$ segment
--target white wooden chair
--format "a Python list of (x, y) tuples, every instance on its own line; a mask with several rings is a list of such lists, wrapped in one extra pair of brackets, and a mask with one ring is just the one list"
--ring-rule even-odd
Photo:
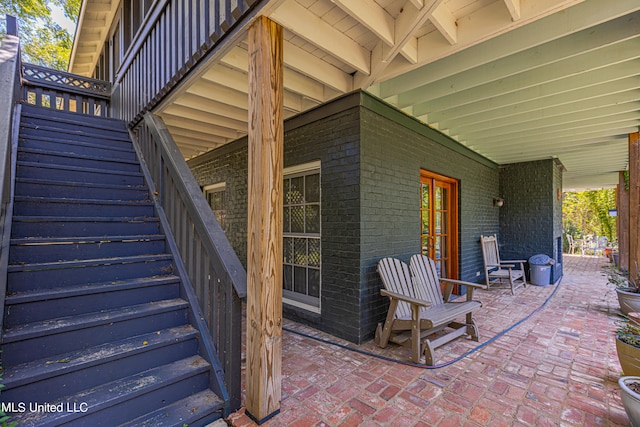
[(569, 247), (568, 248), (567, 253), (572, 254), (574, 254), (576, 247), (576, 243), (572, 235), (568, 234), (566, 234), (567, 242)]
[[(378, 271), (385, 289), (381, 289), (381, 294), (390, 298), (390, 306), (384, 325), (379, 324), (376, 333), (375, 342), (384, 349), (389, 341), (406, 346), (411, 346), (411, 358), (414, 363), (419, 363), (421, 355), (424, 352), (426, 365), (433, 365), (435, 359), (434, 354), (435, 349), (462, 335), (469, 334), (475, 341), (479, 340), (478, 328), (472, 316), (473, 312), (481, 307), (481, 302), (473, 300), (473, 288), (485, 288), (485, 286), (456, 280), (439, 278), (433, 260), (423, 255), (416, 255), (411, 258), (411, 267), (399, 260), (392, 258), (384, 258), (378, 262)], [(448, 302), (454, 284), (468, 286), (466, 300), (459, 302)], [(447, 286), (444, 298), (439, 283), (444, 282)], [(460, 323), (455, 320), (466, 315), (465, 323)], [(443, 332), (434, 338), (429, 337), (438, 332)], [(454, 330), (444, 333), (449, 327)]]
[(485, 278), (488, 289), (493, 283), (503, 283), (507, 282), (510, 286), (512, 294), (515, 295), (515, 289), (521, 286), (526, 287), (526, 277), (524, 267), (525, 260), (501, 260), (499, 253), (497, 237), (495, 235), (491, 236), (480, 236), (485, 269)]

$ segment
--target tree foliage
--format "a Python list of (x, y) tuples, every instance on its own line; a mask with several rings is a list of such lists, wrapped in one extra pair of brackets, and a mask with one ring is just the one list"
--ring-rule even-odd
[(72, 46), (72, 35), (65, 29), (53, 21), (50, 6), (56, 6), (61, 8), (69, 19), (76, 21), (82, 0), (0, 0), (0, 15), (12, 15), (18, 18), (19, 36), (20, 36), (23, 61), (46, 66), (52, 68), (63, 70), (67, 69)]
[(565, 232), (578, 239), (590, 235), (606, 236), (610, 242), (616, 238), (616, 218), (609, 216), (609, 210), (616, 209), (616, 201), (615, 190), (610, 189), (608, 190), (598, 190), (570, 193), (566, 193), (563, 205), (563, 224)]

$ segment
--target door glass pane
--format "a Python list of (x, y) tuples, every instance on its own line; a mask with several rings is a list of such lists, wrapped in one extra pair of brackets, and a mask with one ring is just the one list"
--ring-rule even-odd
[(448, 197), (449, 199), (449, 193), (448, 188), (444, 187), (440, 187), (441, 193), (441, 203), (438, 209), (441, 210), (448, 210), (449, 202)]
[(430, 229), (429, 225), (430, 221), (429, 219), (430, 215), (428, 214), (431, 213), (427, 210), (425, 210), (421, 212), (422, 220), (422, 233), (423, 235), (427, 235), (430, 233)]
[(447, 234), (448, 232), (448, 212), (439, 212), (436, 216), (437, 220), (437, 224), (436, 226), (437, 228), (436, 233), (441, 234)]
[(440, 258), (448, 258), (449, 254), (448, 253), (448, 240), (447, 236), (443, 236), (440, 241)]
[(429, 185), (423, 184), (421, 184), (422, 197), (421, 198), (421, 207), (424, 209), (429, 209)]
[(429, 240), (431, 240), (427, 237), (422, 237), (421, 242), (421, 247), (423, 256), (424, 255), (429, 256)]
[(437, 260), (441, 258), (441, 238), (440, 236), (436, 236), (434, 239), (435, 259)]
[(435, 192), (435, 209), (438, 210), (442, 210), (443, 202), (443, 188), (441, 187), (436, 187)]

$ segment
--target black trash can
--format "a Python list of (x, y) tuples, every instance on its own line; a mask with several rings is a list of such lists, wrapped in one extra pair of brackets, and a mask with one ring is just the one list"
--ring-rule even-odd
[(530, 274), (530, 283), (539, 286), (548, 286), (551, 282), (551, 267), (555, 263), (550, 257), (544, 254), (538, 254), (529, 258)]

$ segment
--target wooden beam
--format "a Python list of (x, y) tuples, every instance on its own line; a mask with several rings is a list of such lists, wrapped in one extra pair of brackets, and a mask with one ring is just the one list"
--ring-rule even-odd
[[(384, 99), (394, 94), (402, 93), (436, 80), (471, 69), (566, 36), (611, 20), (611, 16), (622, 16), (635, 12), (638, 6), (637, 0), (619, 0), (608, 3), (606, 8), (596, 1), (585, 1), (573, 6), (565, 13), (553, 13), (558, 10), (547, 10), (548, 2), (528, 1), (528, 11), (523, 10), (522, 17), (517, 23), (496, 18), (503, 15), (508, 15), (503, 4), (495, 2), (471, 15), (458, 29), (458, 43), (453, 45), (442, 43), (442, 37), (439, 33), (431, 32), (420, 37), (418, 41), (419, 59), (416, 63), (404, 63), (397, 61), (389, 65), (380, 77), (379, 96)], [(569, 7), (570, 3), (557, 1), (555, 7)], [(476, 31), (468, 31), (469, 27), (477, 27)], [(495, 36), (508, 31), (508, 34), (501, 37)], [(429, 68), (422, 68), (429, 64)], [(507, 27), (500, 29), (495, 27)]]
[(355, 83), (357, 87), (367, 88), (373, 84), (382, 75), (398, 54), (402, 54), (409, 63), (415, 64), (418, 60), (418, 40), (414, 34), (420, 29), (429, 18), (437, 7), (444, 1), (442, 0), (429, 0), (418, 9), (413, 3), (407, 3), (399, 15), (394, 22), (394, 46), (388, 47), (384, 41), (380, 40), (372, 52), (372, 62), (371, 72), (366, 75), (356, 74), (356, 79)]
[(619, 183), (617, 187), (617, 213), (618, 211), (617, 222), (618, 247), (619, 255), (619, 267), (629, 270), (629, 191), (627, 187), (627, 182), (625, 177), (626, 173), (625, 171), (619, 171)]
[(457, 27), (456, 20), (446, 4), (442, 3), (434, 10), (430, 18), (431, 21), (451, 45), (457, 44)]
[(283, 164), (284, 127), (283, 112), (283, 28), (262, 15), (249, 27), (249, 104), (248, 165), (248, 235), (247, 286), (246, 411), (259, 425), (279, 413), (281, 397), (282, 331), (282, 282)]
[(314, 44), (325, 49), (327, 53), (366, 75), (370, 74), (371, 68), (371, 59), (369, 51), (325, 21), (295, 1), (288, 2), (272, 13), (271, 18), (287, 28), (287, 29)]
[(629, 271), (636, 279), (636, 266), (640, 267), (640, 132), (629, 133)]
[(521, 11), (520, 0), (504, 0), (505, 4), (507, 7), (511, 16), (512, 20), (515, 21), (519, 20), (521, 17)]

